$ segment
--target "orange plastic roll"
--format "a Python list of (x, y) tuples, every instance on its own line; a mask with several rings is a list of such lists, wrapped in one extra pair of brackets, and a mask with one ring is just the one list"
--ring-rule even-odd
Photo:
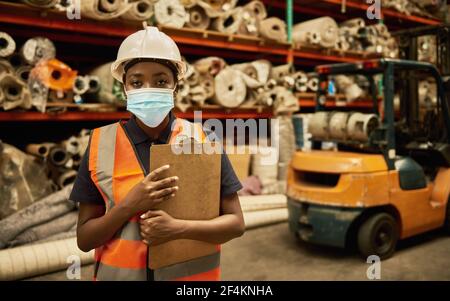
[(56, 90), (68, 90), (72, 89), (75, 79), (77, 75), (77, 71), (72, 69), (67, 65), (60, 61), (56, 59), (51, 59), (47, 60), (42, 60), (32, 69), (31, 74), (32, 76), (37, 78), (46, 86), (51, 89)]

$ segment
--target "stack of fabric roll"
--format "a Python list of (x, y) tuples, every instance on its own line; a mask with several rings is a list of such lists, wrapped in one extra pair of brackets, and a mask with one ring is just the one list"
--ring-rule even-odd
[[(252, 62), (229, 65), (222, 59), (217, 57), (207, 57), (188, 65), (188, 71), (184, 80), (179, 84), (179, 88), (176, 99), (176, 105), (182, 112), (191, 107), (200, 107), (206, 103), (210, 103), (219, 105), (225, 108), (236, 108), (245, 104), (249, 106), (258, 107), (273, 107), (274, 113), (293, 112), (298, 111), (299, 107), (297, 99), (292, 92), (296, 85), (296, 81), (292, 76), (296, 73), (292, 65), (273, 66), (268, 60), (257, 60)], [(307, 77), (304, 85), (309, 82)], [(314, 86), (311, 82), (310, 87)]]

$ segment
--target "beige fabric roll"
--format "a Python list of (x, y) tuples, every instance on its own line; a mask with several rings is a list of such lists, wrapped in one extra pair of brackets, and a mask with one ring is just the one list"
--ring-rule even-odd
[(188, 9), (189, 19), (187, 23), (186, 22), (187, 27), (201, 29), (206, 29), (210, 26), (211, 20), (209, 16), (207, 15), (205, 10), (202, 6), (198, 5), (195, 5)]
[(139, 0), (134, 2), (130, 3), (130, 7), (121, 17), (122, 19), (134, 21), (142, 21), (149, 20), (153, 15), (153, 4), (151, 0)]
[(131, 6), (128, 2), (128, 0), (82, 0), (81, 3), (81, 14), (90, 18), (100, 20), (106, 20), (116, 18), (122, 15), (129, 10)]
[(73, 263), (71, 256), (75, 256), (80, 259), (81, 265), (93, 263), (94, 259), (94, 250), (86, 253), (78, 249), (76, 237), (66, 239), (38, 244), (28, 245), (4, 250), (0, 251), (0, 280), (16, 280), (49, 273), (61, 270), (68, 269)]
[(273, 224), (279, 223), (287, 221), (288, 217), (288, 212), (286, 208), (281, 208), (277, 209), (267, 210), (258, 211), (244, 212), (244, 218), (246, 229), (250, 229), (268, 225)]
[(188, 16), (185, 9), (179, 0), (167, 0), (163, 1), (160, 1), (154, 4), (154, 12), (155, 18), (157, 23), (161, 25), (168, 26), (176, 28), (182, 28), (188, 20)]
[(4, 32), (0, 32), (0, 57), (7, 57), (14, 53), (15, 49), (16, 49), (16, 44), (14, 40), (8, 33)]
[(287, 42), (287, 38), (286, 23), (282, 20), (276, 17), (270, 17), (259, 22), (259, 30), (261, 37), (265, 38), (265, 39), (283, 42)]
[(214, 101), (218, 104), (224, 107), (231, 108), (237, 107), (243, 103), (245, 99), (247, 90), (246, 85), (242, 78), (242, 74), (240, 71), (227, 67), (217, 74), (215, 78), (215, 94)]

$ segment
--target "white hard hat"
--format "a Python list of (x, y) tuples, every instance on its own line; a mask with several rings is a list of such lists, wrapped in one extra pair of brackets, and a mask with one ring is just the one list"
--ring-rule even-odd
[(180, 80), (184, 75), (186, 71), (186, 64), (182, 61), (179, 49), (174, 41), (169, 36), (164, 33), (159, 31), (157, 27), (150, 26), (146, 26), (144, 30), (138, 31), (130, 35), (121, 43), (116, 60), (111, 66), (111, 70), (112, 76), (120, 82), (123, 80), (124, 68), (125, 63), (133, 59), (145, 58), (154, 59), (167, 60), (173, 63), (178, 72), (178, 80)]

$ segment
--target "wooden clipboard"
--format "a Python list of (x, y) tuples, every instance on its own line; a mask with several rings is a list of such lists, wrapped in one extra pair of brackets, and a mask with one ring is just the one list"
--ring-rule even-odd
[[(155, 209), (163, 210), (175, 218), (190, 220), (208, 220), (219, 216), (220, 212), (220, 191), (221, 157), (220, 153), (208, 154), (196, 154), (192, 152), (189, 154), (177, 154), (172, 151), (173, 145), (165, 144), (161, 145), (153, 145), (150, 149), (150, 170), (152, 171), (164, 165), (169, 164), (170, 168), (161, 177), (175, 176), (179, 177), (178, 183), (179, 189), (175, 197), (160, 204)], [(148, 257), (149, 269), (156, 269), (187, 261), (196, 258), (212, 254), (217, 252), (216, 245), (200, 241), (188, 240), (175, 240), (159, 245), (149, 247)], [(191, 149), (198, 149), (205, 146), (205, 144), (197, 143), (190, 143)]]

